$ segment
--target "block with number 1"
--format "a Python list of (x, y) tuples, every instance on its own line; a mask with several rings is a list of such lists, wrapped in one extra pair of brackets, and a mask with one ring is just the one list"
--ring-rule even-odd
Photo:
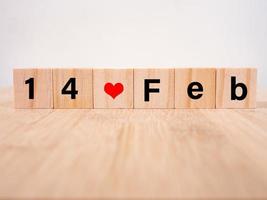
[(53, 108), (52, 82), (52, 69), (14, 69), (13, 74), (14, 89), (15, 103), (15, 108)]

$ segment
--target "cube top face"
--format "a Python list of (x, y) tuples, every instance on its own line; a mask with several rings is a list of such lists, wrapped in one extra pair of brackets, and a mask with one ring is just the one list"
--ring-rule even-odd
[(253, 68), (223, 68), (221, 69), (217, 69), (216, 78), (216, 108), (256, 108), (256, 89), (257, 69)]
[(13, 75), (15, 103), (15, 108), (53, 108), (52, 82), (52, 69), (13, 69)]
[(93, 69), (93, 78), (94, 104), (94, 108), (133, 108), (133, 69)]
[(135, 69), (134, 72), (134, 108), (174, 108), (174, 69)]
[(92, 74), (92, 69), (82, 69), (77, 68), (73, 69), (53, 69), (53, 79), (54, 101), (54, 108), (93, 108), (93, 97)]
[(175, 108), (215, 108), (216, 96), (216, 68), (176, 68), (175, 71)]

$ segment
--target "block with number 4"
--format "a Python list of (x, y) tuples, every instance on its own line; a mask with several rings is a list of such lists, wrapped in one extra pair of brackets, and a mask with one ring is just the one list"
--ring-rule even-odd
[(53, 78), (54, 100), (54, 108), (93, 108), (93, 98), (92, 75), (92, 69), (82, 69), (76, 68), (74, 69), (53, 69)]
[(13, 75), (15, 103), (15, 108), (53, 108), (52, 85), (52, 69), (13, 69)]

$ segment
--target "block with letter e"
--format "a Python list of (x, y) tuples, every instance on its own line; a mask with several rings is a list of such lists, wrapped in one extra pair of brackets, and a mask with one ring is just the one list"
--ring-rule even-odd
[(216, 78), (216, 108), (256, 108), (256, 89), (257, 69), (253, 68), (223, 68), (217, 69)]
[(215, 108), (216, 94), (216, 68), (176, 68), (175, 71), (175, 108)]

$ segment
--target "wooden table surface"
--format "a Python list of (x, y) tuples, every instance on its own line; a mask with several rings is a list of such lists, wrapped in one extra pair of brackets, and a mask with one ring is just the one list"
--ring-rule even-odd
[(1, 89), (0, 106), (0, 199), (107, 199), (112, 198), (149, 199), (187, 199), (206, 198), (210, 199), (247, 198), (267, 198), (267, 92), (261, 92), (258, 98), (258, 108), (254, 110), (179, 110), (169, 109), (140, 110), (136, 109), (126, 110), (122, 109), (112, 110), (17, 110), (13, 108), (12, 92), (11, 88)]

